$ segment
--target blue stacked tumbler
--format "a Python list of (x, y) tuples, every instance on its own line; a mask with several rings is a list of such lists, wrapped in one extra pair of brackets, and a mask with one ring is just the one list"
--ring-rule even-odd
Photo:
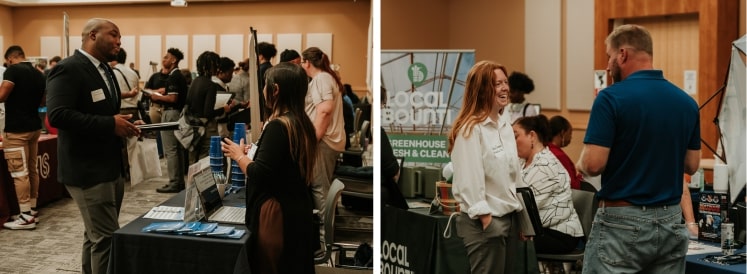
[(221, 136), (211, 136), (209, 155), (211, 170), (215, 173), (223, 173), (224, 156), (222, 152), (221, 145)]
[[(232, 161), (231, 175), (232, 187), (245, 187), (245, 174), (241, 170), (236, 161)], [(246, 144), (246, 125), (243, 123), (236, 123), (234, 128), (233, 137), (233, 141), (238, 144), (242, 138)]]

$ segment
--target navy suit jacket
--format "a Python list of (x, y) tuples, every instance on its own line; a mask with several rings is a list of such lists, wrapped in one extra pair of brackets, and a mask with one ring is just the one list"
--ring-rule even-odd
[(119, 113), (120, 105), (120, 99), (117, 92), (111, 93), (96, 66), (84, 55), (77, 50), (75, 54), (60, 61), (51, 71), (47, 80), (47, 102), (49, 121), (52, 126), (58, 128), (58, 179), (62, 184), (87, 188), (103, 182), (110, 182), (120, 177), (123, 171), (122, 158), (123, 138), (115, 135), (114, 130), (115, 123), (113, 116)]

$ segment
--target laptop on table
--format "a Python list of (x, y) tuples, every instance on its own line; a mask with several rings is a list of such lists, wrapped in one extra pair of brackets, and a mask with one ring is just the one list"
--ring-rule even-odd
[(202, 169), (192, 178), (197, 190), (201, 205), (204, 210), (206, 221), (213, 222), (235, 224), (245, 224), (246, 207), (227, 206), (223, 205), (212, 171), (209, 167)]

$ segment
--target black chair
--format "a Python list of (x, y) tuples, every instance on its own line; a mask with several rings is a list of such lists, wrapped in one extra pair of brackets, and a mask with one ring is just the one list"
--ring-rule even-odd
[[(596, 197), (594, 192), (572, 189), (572, 198), (575, 210), (576, 210), (584, 232), (583, 242), (585, 244), (590, 233), (595, 213), (598, 206)], [(570, 273), (571, 266), (576, 262), (583, 259), (584, 255), (584, 249), (578, 249), (566, 254), (537, 254), (538, 262), (563, 262), (564, 273)]]

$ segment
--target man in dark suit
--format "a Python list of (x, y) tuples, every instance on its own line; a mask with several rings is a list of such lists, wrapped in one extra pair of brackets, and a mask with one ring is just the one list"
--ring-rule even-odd
[(82, 255), (82, 273), (106, 273), (111, 245), (111, 235), (119, 228), (118, 219), (124, 191), (122, 151), (123, 145), (123, 137), (138, 136), (141, 132), (134, 124), (128, 121), (133, 115), (120, 115), (120, 92), (112, 71), (107, 62), (114, 60), (120, 49), (121, 37), (118, 26), (106, 19), (94, 18), (86, 23), (82, 32), (82, 46), (74, 55), (59, 62), (50, 73), (47, 84), (47, 103), (50, 123), (59, 130), (58, 139), (58, 179), (66, 188), (79, 208), (85, 228)]

